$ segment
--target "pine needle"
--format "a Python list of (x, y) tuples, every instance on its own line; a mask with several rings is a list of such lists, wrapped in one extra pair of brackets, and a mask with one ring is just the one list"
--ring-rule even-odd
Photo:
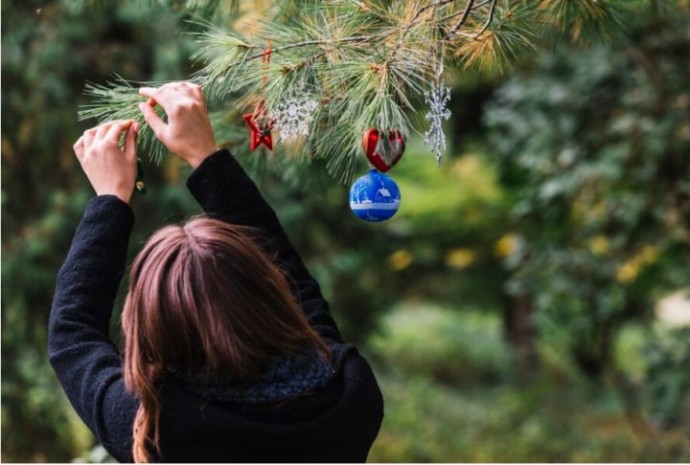
[(147, 99), (139, 95), (137, 88), (120, 76), (116, 76), (113, 80), (103, 85), (88, 83), (85, 87), (85, 94), (91, 98), (92, 103), (83, 105), (78, 112), (79, 120), (95, 119), (100, 123), (107, 121), (123, 119), (129, 119), (137, 121), (141, 126), (137, 139), (137, 153), (147, 153), (150, 159), (156, 164), (160, 164), (167, 151), (165, 147), (155, 136), (150, 128), (146, 123), (138, 106)]
[[(624, 27), (624, 0), (472, 0), (328, 1), (305, 0), (273, 3), (265, 17), (251, 35), (234, 28), (227, 16), (241, 10), (240, 2), (186, 0), (186, 9), (211, 19), (194, 21), (204, 31), (193, 36), (199, 45), (192, 58), (204, 65), (192, 78), (204, 88), (208, 100), (216, 106), (247, 112), (262, 100), (270, 113), (303, 95), (319, 102), (310, 122), (308, 137), (276, 150), (285, 152), (291, 162), (324, 160), (329, 173), (344, 183), (351, 180), (365, 160), (360, 141), (365, 131), (375, 127), (383, 131), (398, 130), (405, 136), (426, 130), (424, 118), (409, 118), (423, 111), (423, 95), (435, 81), (441, 60), (490, 73), (502, 73), (519, 58), (533, 54), (537, 48), (538, 36), (547, 26), (566, 32), (576, 41), (591, 36), (612, 37)], [(137, 106), (143, 100), (130, 83), (119, 78), (105, 85), (88, 84), (86, 91), (93, 101), (80, 111), (80, 117), (97, 119), (130, 118), (143, 124), (139, 145), (158, 163), (166, 151), (145, 125)], [(385, 158), (390, 152), (386, 138), (382, 138)], [(218, 11), (223, 8), (226, 20), (220, 21)]]

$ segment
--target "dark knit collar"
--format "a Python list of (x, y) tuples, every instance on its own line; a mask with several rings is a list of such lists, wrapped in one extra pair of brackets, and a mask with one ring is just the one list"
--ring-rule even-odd
[(332, 365), (316, 348), (312, 347), (304, 351), (276, 358), (269, 362), (261, 376), (255, 381), (251, 383), (241, 383), (224, 381), (216, 382), (210, 384), (199, 379), (182, 379), (183, 383), (190, 389), (209, 400), (225, 402), (236, 402), (254, 405), (263, 405), (277, 403), (292, 400), (326, 386), (333, 376), (335, 371)]

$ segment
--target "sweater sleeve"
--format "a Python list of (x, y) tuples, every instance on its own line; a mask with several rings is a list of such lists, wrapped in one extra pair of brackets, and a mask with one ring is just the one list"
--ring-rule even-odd
[(124, 270), (128, 242), (134, 219), (131, 208), (115, 196), (103, 195), (90, 200), (75, 234), (67, 257), (58, 274), (49, 322), (49, 358), (63, 388), (76, 411), (110, 453), (120, 461), (131, 461), (132, 431), (138, 400), (125, 390), (121, 355), (109, 337), (108, 330), (114, 301)]
[(297, 298), (311, 325), (327, 340), (335, 342), (343, 342), (342, 336), (330, 312), (328, 303), (324, 298), (317, 282), (310, 274), (283, 229), (274, 211), (263, 198), (257, 187), (230, 153), (223, 149), (206, 158), (189, 177), (187, 186), (207, 214), (213, 215), (231, 223), (259, 228), (267, 234), (267, 242), (261, 245), (270, 256), (275, 256), (278, 263), (287, 273)]

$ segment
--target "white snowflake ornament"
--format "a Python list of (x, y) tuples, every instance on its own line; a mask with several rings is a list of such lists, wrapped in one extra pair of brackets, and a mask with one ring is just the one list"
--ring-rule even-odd
[(450, 98), (450, 88), (446, 86), (441, 77), (443, 70), (443, 65), (440, 65), (436, 77), (436, 81), (430, 90), (425, 93), (425, 102), (429, 105), (430, 109), (425, 116), (431, 124), (429, 128), (424, 135), (424, 140), (426, 144), (434, 154), (438, 163), (440, 164), (443, 152), (446, 148), (446, 138), (442, 126), (443, 119), (447, 120), (451, 117), (451, 112), (446, 106)]
[(274, 126), (278, 133), (280, 142), (291, 142), (301, 136), (307, 136), (309, 132), (309, 126), (313, 120), (314, 112), (318, 106), (318, 102), (306, 96), (294, 96), (279, 104), (277, 108), (273, 111), (271, 115), (275, 122)]

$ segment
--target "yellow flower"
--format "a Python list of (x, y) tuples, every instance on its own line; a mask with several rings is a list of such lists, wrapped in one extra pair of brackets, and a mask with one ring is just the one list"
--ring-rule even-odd
[(413, 256), (408, 250), (402, 249), (394, 252), (388, 258), (388, 263), (390, 268), (396, 271), (401, 271), (408, 267), (413, 261)]
[(629, 283), (635, 280), (635, 279), (643, 268), (657, 261), (660, 254), (660, 250), (657, 246), (649, 245), (644, 245), (636, 255), (619, 267), (617, 274), (618, 281), (622, 283)]
[(596, 255), (601, 255), (605, 254), (609, 251), (610, 247), (610, 243), (606, 236), (602, 235), (597, 235), (590, 240), (588, 245), (591, 252)]
[(630, 260), (619, 267), (617, 271), (617, 280), (622, 283), (626, 284), (630, 283), (635, 280), (639, 273), (640, 267), (638, 263), (634, 260)]
[(471, 250), (463, 248), (457, 248), (450, 251), (446, 257), (446, 264), (452, 268), (461, 269), (465, 268), (472, 264), (476, 259), (476, 254)]
[(517, 235), (511, 233), (507, 233), (500, 238), (496, 243), (494, 249), (495, 255), (501, 258), (505, 258), (511, 255), (515, 250), (517, 246), (518, 239)]
[(651, 245), (645, 245), (638, 254), (639, 260), (642, 264), (647, 265), (652, 264), (657, 261), (660, 253), (659, 248), (655, 246)]

